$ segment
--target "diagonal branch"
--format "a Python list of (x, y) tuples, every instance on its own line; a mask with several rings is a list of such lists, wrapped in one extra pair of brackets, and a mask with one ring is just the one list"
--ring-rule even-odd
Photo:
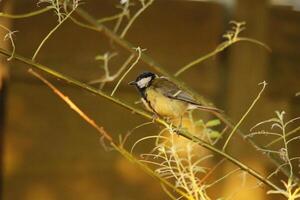
[(57, 95), (67, 104), (71, 107), (70, 108), (80, 115), (85, 121), (93, 127), (106, 139), (111, 143), (113, 142), (113, 140), (111, 136), (105, 131), (103, 127), (98, 126), (95, 122), (95, 121), (90, 118), (74, 103), (73, 102), (70, 98), (66, 96), (59, 90), (47, 80), (44, 78), (39, 74), (30, 68), (28, 71), (30, 73), (39, 79), (46, 85)]
[(48, 11), (52, 10), (52, 8), (47, 6), (47, 7), (31, 12), (23, 14), (8, 14), (1, 12), (0, 13), (0, 17), (3, 17), (13, 19), (22, 19), (31, 17), (42, 14)]
[(31, 69), (27, 70), (34, 76), (39, 79), (47, 86), (66, 103), (73, 110), (84, 120), (90, 125), (96, 129), (99, 134), (107, 140), (108, 140), (111, 146), (118, 152), (128, 160), (135, 163), (136, 164), (147, 173), (158, 180), (163, 185), (165, 185), (171, 188), (179, 194), (185, 197), (189, 196), (183, 191), (178, 188), (174, 187), (170, 182), (165, 179), (161, 177), (150, 168), (132, 155), (120, 145), (116, 144), (116, 143), (110, 135), (104, 128), (105, 127), (100, 126), (92, 119), (79, 108), (70, 98), (66, 96), (58, 89), (51, 83), (38, 73)]
[[(101, 33), (113, 41), (121, 47), (135, 55), (138, 56), (138, 53), (134, 50), (134, 46), (128, 41), (123, 39), (112, 31), (102, 24), (97, 23), (97, 20), (87, 12), (81, 8), (77, 8), (75, 12), (83, 19), (89, 24), (87, 24), (76, 21), (78, 25)], [(205, 105), (211, 105), (211, 103), (203, 97), (199, 95), (196, 91), (186, 85), (181, 81), (166, 70), (158, 63), (153, 59), (142, 52), (140, 60), (157, 72), (165, 76), (169, 77), (172, 81), (178, 85), (183, 89), (187, 91), (195, 98), (198, 103)], [(235, 126), (232, 122), (228, 116), (223, 113), (215, 113), (216, 116), (225, 124), (233, 130)], [(277, 167), (281, 163), (279, 159), (272, 155), (266, 155)], [(256, 148), (258, 146), (251, 138), (245, 138), (252, 146)], [(285, 168), (281, 168), (281, 171), (287, 176), (289, 176), (289, 171)], [(239, 129), (235, 131), (244, 138), (246, 134)]]
[[(32, 67), (40, 70), (55, 77), (65, 81), (73, 85), (83, 89), (87, 91), (100, 96), (116, 104), (148, 119), (152, 119), (152, 115), (151, 115), (144, 111), (136, 108), (124, 102), (101, 91), (97, 90), (90, 86), (77, 80), (70, 77), (64, 75), (41, 64), (35, 62), (30, 59), (21, 56), (16, 54), (14, 54), (13, 58), (23, 63)], [(185, 131), (179, 131), (178, 134), (184, 137), (189, 140), (194, 142), (211, 151), (225, 158), (229, 161), (248, 173), (263, 183), (275, 190), (281, 190), (277, 186), (257, 172), (253, 169), (242, 163), (237, 159), (211, 145), (205, 141)], [(8, 57), (12, 55), (12, 53), (4, 49), (0, 48), (0, 53)], [(165, 121), (160, 119), (156, 119), (156, 122), (166, 126), (169, 126)]]

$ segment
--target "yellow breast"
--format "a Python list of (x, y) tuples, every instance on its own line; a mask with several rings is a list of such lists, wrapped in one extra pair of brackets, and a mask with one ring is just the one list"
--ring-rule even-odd
[(162, 116), (167, 117), (173, 118), (180, 117), (186, 112), (188, 105), (187, 103), (179, 100), (173, 99), (171, 99), (152, 89), (147, 89), (146, 92), (147, 100), (149, 101), (152, 108), (156, 113)]

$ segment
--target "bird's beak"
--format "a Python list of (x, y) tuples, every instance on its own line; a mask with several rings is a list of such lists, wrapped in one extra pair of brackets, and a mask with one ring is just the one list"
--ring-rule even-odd
[(136, 82), (134, 81), (132, 81), (127, 84), (131, 85), (136, 85)]

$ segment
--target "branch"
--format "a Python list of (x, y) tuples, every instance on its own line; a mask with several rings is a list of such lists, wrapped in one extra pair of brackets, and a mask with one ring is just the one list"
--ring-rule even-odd
[(209, 58), (214, 56), (221, 52), (232, 45), (238, 42), (244, 41), (256, 44), (263, 47), (269, 51), (271, 51), (270, 47), (259, 41), (251, 38), (243, 37), (239, 37), (239, 35), (244, 29), (245, 31), (245, 22), (240, 22), (232, 21), (229, 23), (234, 25), (233, 26), (231, 30), (227, 31), (223, 36), (226, 40), (219, 45), (211, 52), (195, 60), (180, 68), (175, 74), (175, 76), (178, 76), (187, 70), (196, 65), (208, 59)]
[(139, 61), (142, 50), (140, 47), (137, 47), (136, 50), (137, 52), (138, 50), (139, 54), (135, 61), (134, 61), (128, 69), (119, 80), (113, 90), (111, 94), (112, 97), (121, 83), (122, 81), (125, 77), (133, 68), (138, 62)]
[(67, 104), (71, 107), (70, 108), (80, 115), (85, 121), (93, 127), (106, 139), (111, 143), (113, 142), (112, 139), (112, 138), (104, 129), (104, 128), (99, 126), (80, 109), (70, 98), (66, 96), (59, 90), (53, 85), (39, 74), (30, 68), (28, 71), (30, 73), (40, 80), (44, 83)]
[(45, 37), (41, 42), (38, 47), (35, 51), (33, 56), (32, 59), (33, 60), (35, 60), (37, 55), (41, 49), (42, 47), (45, 43), (56, 30), (69, 18), (76, 9), (77, 7), (77, 5), (73, 5), (72, 9), (66, 16), (59, 20), (59, 22)]
[[(75, 12), (90, 25), (79, 22), (80, 26), (99, 32), (103, 34), (121, 47), (125, 49), (135, 55), (138, 56), (137, 52), (134, 50), (134, 46), (128, 41), (121, 38), (116, 34), (102, 24), (98, 24), (96, 19), (84, 10), (78, 7)], [(167, 77), (172, 81), (178, 85), (184, 90), (189, 92), (196, 100), (196, 102), (205, 105), (211, 105), (211, 103), (201, 96), (194, 90), (185, 85), (184, 83), (163, 68), (163, 67), (150, 57), (145, 54), (146, 53), (141, 53), (141, 57), (140, 60), (157, 72)], [(214, 114), (225, 124), (232, 129), (235, 127), (231, 121), (229, 117), (224, 114), (218, 113)], [(277, 158), (272, 155), (267, 155), (270, 160), (277, 166), (279, 166), (280, 162)], [(247, 137), (247, 141), (254, 147), (258, 146), (254, 141)], [(245, 134), (239, 129), (235, 131), (244, 138)], [(289, 172), (285, 169), (281, 169), (283, 173), (287, 176), (289, 176)], [(78, 20), (77, 23), (78, 25)]]
[(252, 109), (261, 96), (261, 95), (265, 88), (267, 84), (265, 81), (261, 83), (258, 85), (263, 85), (261, 90), (250, 106), (247, 110), (246, 112), (235, 126), (229, 135), (229, 136), (226, 141), (222, 149), (224, 151), (225, 151), (228, 144), (231, 138), (238, 128), (249, 113)]
[(52, 9), (51, 7), (44, 7), (46, 8), (42, 8), (42, 9), (27, 13), (23, 14), (8, 14), (1, 12), (0, 13), (0, 17), (3, 17), (13, 19), (20, 19), (27, 18), (42, 14)]
[[(148, 119), (153, 119), (152, 115), (149, 114), (142, 110), (136, 108), (126, 103), (121, 101), (116, 98), (106, 94), (104, 92), (97, 90), (90, 86), (77, 80), (70, 77), (64, 75), (41, 64), (35, 62), (29, 59), (16, 54), (14, 54), (13, 58), (23, 63), (32, 67), (40, 70), (55, 77), (65, 81), (71, 84), (90, 92), (100, 96), (118, 105), (144, 117)], [(276, 190), (281, 190), (277, 186), (270, 181), (265, 178), (257, 172), (230, 155), (222, 151), (211, 145), (205, 141), (195, 136), (188, 132), (184, 131), (179, 131), (178, 134), (193, 142), (194, 142), (211, 151), (225, 158), (232, 163), (239, 167), (240, 169), (245, 171), (260, 181), (272, 188)], [(6, 56), (12, 56), (12, 53), (4, 49), (0, 48), (0, 53)], [(159, 123), (165, 126), (169, 126), (164, 120), (160, 119), (154, 119)]]
[(138, 11), (130, 20), (120, 35), (121, 38), (124, 38), (129, 29), (134, 22), (142, 13), (143, 12), (155, 1), (153, 0), (149, 0), (146, 4), (142, 5), (142, 8), (138, 10)]
[(161, 177), (150, 168), (132, 155), (120, 145), (117, 145), (113, 140), (109, 133), (101, 126), (100, 126), (92, 119), (81, 110), (71, 99), (66, 96), (58, 89), (52, 84), (39, 74), (31, 69), (29, 69), (29, 72), (44, 83), (69, 106), (73, 110), (82, 118), (89, 124), (96, 129), (99, 134), (103, 137), (108, 140), (111, 146), (128, 160), (135, 163), (136, 164), (143, 170), (153, 177), (160, 181), (162, 185), (163, 184), (171, 188), (179, 194), (185, 197), (189, 196), (184, 192), (178, 188), (174, 187), (170, 182)]
[[(300, 126), (292, 130), (287, 133), (286, 132), (286, 137), (287, 137), (293, 134), (298, 132), (299, 130), (300, 132)], [(278, 138), (272, 141), (266, 145), (265, 146), (265, 147), (269, 147), (278, 142), (282, 140), (282, 136), (281, 138)]]
[(0, 29), (4, 29), (6, 32), (7, 30), (7, 32), (4, 37), (4, 41), (6, 40), (10, 40), (11, 45), (12, 49), (12, 56), (11, 56), (8, 58), (6, 59), (9, 61), (12, 59), (16, 48), (15, 45), (15, 43), (13, 39), (13, 34), (18, 31), (12, 31), (6, 27), (0, 24)]

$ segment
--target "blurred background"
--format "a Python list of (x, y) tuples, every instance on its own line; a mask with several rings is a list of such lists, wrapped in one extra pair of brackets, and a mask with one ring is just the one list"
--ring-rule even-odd
[[(238, 121), (260, 90), (259, 83), (265, 80), (269, 83), (262, 97), (242, 126), (242, 130), (246, 132), (256, 123), (274, 116), (274, 110), (285, 110), (288, 118), (300, 116), (300, 98), (295, 95), (300, 89), (300, 0), (218, 0), (212, 1), (156, 0), (134, 23), (125, 38), (135, 46), (146, 48), (145, 52), (169, 71), (174, 72), (189, 62), (212, 51), (223, 40), (222, 35), (230, 28), (229, 20), (246, 21), (246, 29), (241, 35), (259, 40), (271, 47), (272, 53), (257, 45), (245, 42), (237, 43), (219, 54), (184, 73), (180, 78), (227, 113), (234, 122)], [(0, 56), (1, 93), (0, 122), (2, 167), (1, 180), (2, 200), (72, 199), (99, 200), (168, 199), (158, 182), (123, 158), (115, 152), (106, 152), (101, 145), (98, 134), (37, 79), (27, 73), (27, 67), (18, 62), (7, 62), (5, 57)], [(85, 82), (99, 78), (103, 73), (100, 62), (94, 59), (97, 55), (117, 51), (120, 56), (111, 60), (110, 67), (112, 73), (118, 69), (128, 54), (101, 34), (84, 29), (67, 20), (46, 43), (37, 58), (38, 62)], [(99, 97), (88, 93), (51, 77), (46, 77), (55, 85), (76, 102), (84, 111), (108, 130), (116, 139), (119, 134), (124, 134), (146, 120), (123, 109)], [(47, 13), (26, 19), (13, 19), (0, 18), (0, 23), (11, 29), (19, 31), (15, 35), (16, 51), (23, 56), (31, 57), (41, 40), (58, 23), (54, 12)], [(230, 152), (263, 174), (270, 172), (275, 166), (237, 135), (229, 148)], [(113, 15), (120, 11), (116, 7), (120, 2), (116, 0), (85, 0), (81, 7), (97, 18)], [(135, 90), (126, 84), (135, 78), (140, 71), (149, 70), (141, 61), (124, 81), (115, 96), (132, 103), (140, 99)], [(0, 11), (7, 13), (24, 13), (39, 9), (36, 0), (1, 0)], [(215, 197), (225, 195), (241, 181), (230, 178), (210, 193)], [(265, 187), (253, 191), (246, 191), (236, 199), (277, 199), (265, 194)], [(130, 140), (135, 141), (158, 130), (156, 125), (136, 130)], [(105, 85), (104, 90), (110, 92), (116, 82)], [(0, 45), (4, 48), (9, 48), (9, 43), (1, 40)], [(299, 146), (291, 150), (298, 152)], [(144, 146), (144, 152), (150, 147)], [(1, 32), (1, 38), (6, 34)]]

